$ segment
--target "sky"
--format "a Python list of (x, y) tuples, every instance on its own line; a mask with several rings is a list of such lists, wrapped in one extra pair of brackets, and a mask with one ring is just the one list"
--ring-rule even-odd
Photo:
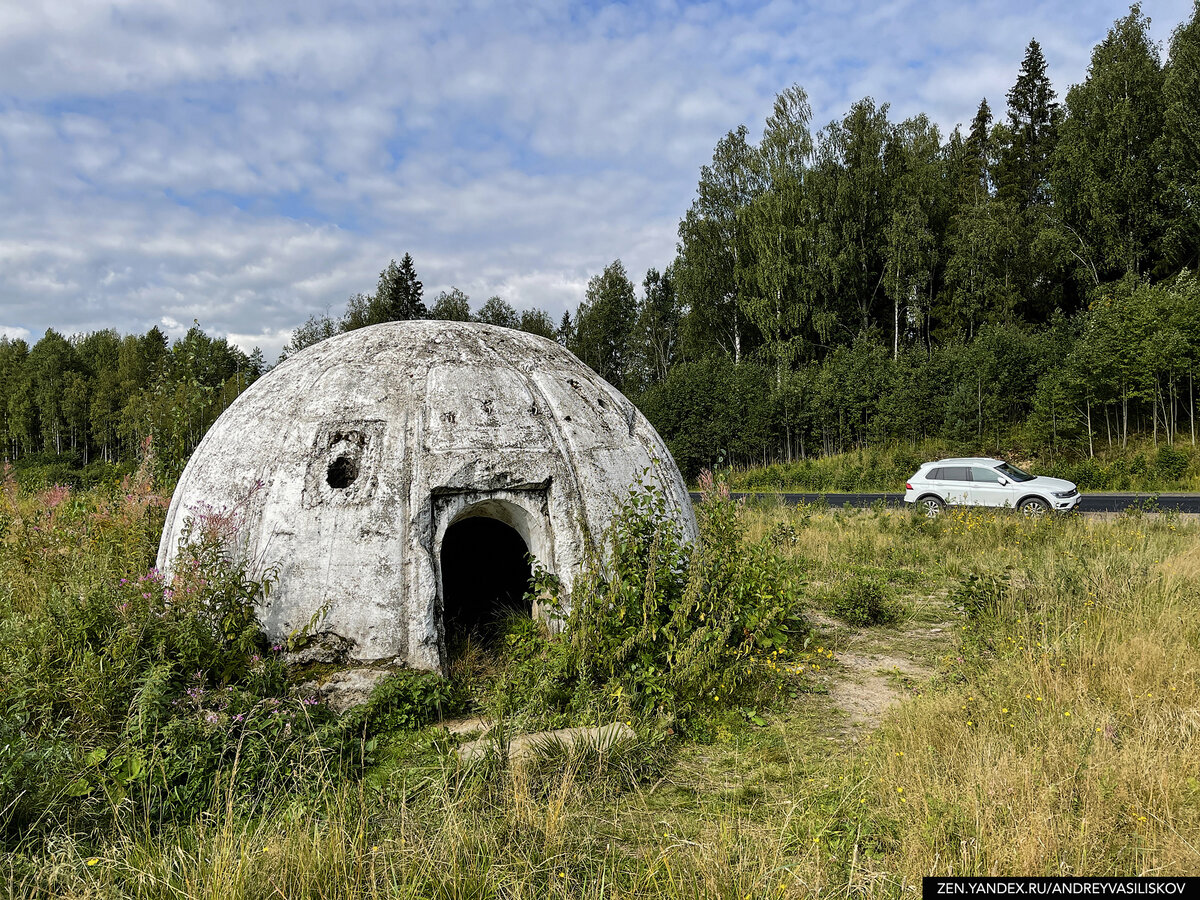
[[(619, 257), (637, 285), (651, 266), (662, 269), (674, 258), (677, 224), (694, 197), (698, 174), (722, 135), (744, 123), (756, 139), (777, 93), (795, 82), (807, 90), (818, 128), (867, 95), (890, 104), (893, 121), (924, 112), (947, 133), (958, 123), (968, 124), (983, 96), (1000, 116), (1029, 39), (1040, 40), (1058, 96), (1085, 77), (1091, 50), (1128, 6), (1104, 0), (954, 0), (703, 2), (315, 2), (264, 4), (208, 0), (0, 0), (0, 334), (35, 340), (51, 327), (67, 335), (111, 327), (128, 334), (158, 326), (178, 338), (194, 323), (272, 361), (293, 330), (312, 314), (340, 314), (349, 295), (372, 291), (387, 261), (411, 252), (428, 301), (453, 285), (470, 295), (474, 309), (496, 293), (520, 309), (539, 306), (556, 319), (582, 301), (588, 279)], [(1153, 37), (1166, 46), (1172, 29), (1191, 15), (1192, 0), (1145, 0)]]

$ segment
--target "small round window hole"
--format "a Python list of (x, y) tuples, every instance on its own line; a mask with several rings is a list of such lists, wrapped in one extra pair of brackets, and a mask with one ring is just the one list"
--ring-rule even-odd
[(355, 460), (348, 456), (340, 456), (330, 464), (327, 471), (327, 482), (332, 488), (341, 490), (347, 488), (357, 479), (359, 472), (358, 466)]

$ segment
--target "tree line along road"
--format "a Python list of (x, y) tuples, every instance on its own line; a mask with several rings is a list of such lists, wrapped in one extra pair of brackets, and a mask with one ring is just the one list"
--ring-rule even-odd
[[(1200, 493), (1085, 493), (1078, 509), (1080, 513), (1110, 513), (1136, 509), (1152, 512), (1200, 513)], [(880, 502), (890, 507), (903, 507), (903, 493), (822, 493), (770, 492), (748, 493), (735, 492), (730, 495), (734, 500), (745, 499), (751, 502), (757, 498), (769, 501), (773, 500), (788, 505), (811, 504), (825, 504), (831, 507), (868, 507)], [(699, 492), (691, 492), (693, 503), (700, 499)]]

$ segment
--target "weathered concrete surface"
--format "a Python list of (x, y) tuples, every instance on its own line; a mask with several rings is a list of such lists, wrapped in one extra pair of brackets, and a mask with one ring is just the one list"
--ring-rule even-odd
[(283, 661), (287, 666), (292, 667), (315, 664), (338, 665), (345, 663), (354, 645), (347, 639), (329, 632), (321, 632), (310, 636), (304, 647), (284, 654)]
[(330, 338), (291, 357), (245, 391), (216, 422), (192, 456), (172, 499), (157, 561), (168, 572), (189, 519), (215, 513), (232, 518), (239, 548), (259, 573), (274, 569), (278, 580), (262, 617), (265, 630), (276, 641), (309, 626), (353, 641), (348, 656), (358, 660), (387, 660), (421, 669), (441, 669), (440, 555), (442, 538), (452, 522), (472, 516), (494, 517), (516, 528), (541, 566), (561, 578), (568, 601), (573, 575), (603, 534), (628, 487), (639, 476), (662, 488), (687, 538), (695, 537), (695, 522), (683, 480), (660, 437), (630, 402), (557, 343), (533, 335), (483, 324), (418, 321), (374, 326)]
[(506, 749), (509, 763), (524, 763), (557, 749), (575, 750), (590, 749), (603, 752), (609, 750), (619, 743), (636, 740), (636, 734), (631, 727), (623, 723), (617, 722), (595, 727), (567, 728), (515, 736), (509, 739), (505, 747), (492, 733), (458, 747), (457, 753), (460, 760), (469, 763), (485, 757), (490, 753), (499, 753)]
[(299, 686), (298, 691), (301, 696), (311, 697), (324, 702), (335, 712), (340, 714), (353, 707), (367, 702), (373, 690), (380, 682), (394, 673), (386, 669), (362, 668), (353, 668), (337, 672), (320, 682), (308, 682)]

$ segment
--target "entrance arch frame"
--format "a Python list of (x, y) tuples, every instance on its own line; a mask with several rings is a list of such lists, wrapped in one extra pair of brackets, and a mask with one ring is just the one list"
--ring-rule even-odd
[[(451, 526), (466, 519), (477, 517), (491, 518), (513, 528), (524, 542), (535, 566), (552, 574), (559, 574), (555, 550), (554, 531), (550, 515), (549, 482), (542, 484), (493, 490), (440, 490), (433, 494), (433, 515), (434, 523), (431, 551), (436, 583), (436, 617), (443, 672), (447, 661), (445, 641), (445, 598), (442, 554), (444, 539)], [(564, 622), (535, 596), (530, 613), (545, 622), (552, 632), (561, 631)]]

